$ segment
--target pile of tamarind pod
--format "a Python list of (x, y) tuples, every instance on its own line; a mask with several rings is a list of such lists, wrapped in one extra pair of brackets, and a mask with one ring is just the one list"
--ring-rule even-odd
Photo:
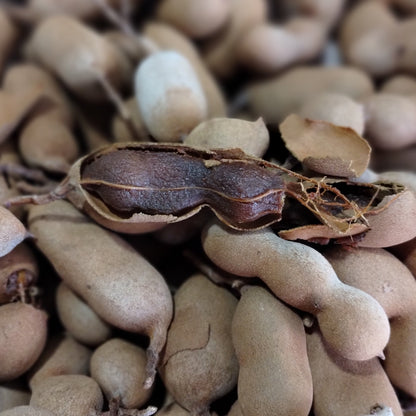
[(334, 416), (416, 416), (416, 59), (416, 2), (407, 0), (24, 0), (0, 0), (0, 416)]

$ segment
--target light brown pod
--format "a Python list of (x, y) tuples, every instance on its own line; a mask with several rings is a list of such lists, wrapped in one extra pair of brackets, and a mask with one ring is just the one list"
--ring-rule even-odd
[(17, 28), (4, 10), (0, 7), (0, 73), (2, 73), (7, 60), (17, 39), (18, 32)]
[(98, 79), (103, 78), (117, 88), (123, 87), (131, 73), (127, 60), (115, 46), (88, 26), (73, 17), (62, 15), (56, 15), (43, 20), (35, 29), (26, 46), (26, 57), (37, 62), (56, 75), (74, 93), (84, 99), (91, 101), (101, 101), (109, 99)]
[(132, 408), (139, 408), (145, 404), (152, 394), (152, 389), (145, 389), (143, 385), (146, 377), (146, 353), (144, 349), (120, 338), (112, 338), (96, 348), (91, 358), (90, 367), (90, 372), (91, 376), (100, 386), (104, 394), (108, 401), (116, 400), (121, 407), (129, 409)]
[(174, 50), (180, 53), (187, 58), (192, 65), (197, 75), (203, 89), (207, 102), (207, 108), (208, 118), (217, 117), (225, 117), (227, 111), (225, 98), (217, 81), (207, 68), (194, 44), (185, 36), (167, 24), (150, 21), (143, 26), (143, 35), (147, 37), (156, 43), (161, 50)]
[(179, 141), (203, 120), (207, 117), (207, 104), (204, 92), (195, 71), (187, 58), (174, 51), (160, 51), (152, 54), (142, 61), (137, 68), (134, 79), (134, 87), (140, 113), (146, 127), (154, 138), (158, 141), (163, 142)]
[(326, 38), (326, 33), (322, 23), (317, 20), (309, 18), (297, 17), (282, 25), (265, 22), (255, 26), (247, 32), (243, 34), (242, 38), (237, 47), (237, 57), (239, 62), (247, 68), (262, 74), (272, 74), (282, 70), (292, 65), (307, 62), (317, 57), (320, 52), (322, 52)]
[(4, 76), (3, 85), (4, 90), (9, 93), (17, 96), (22, 103), (28, 103), (32, 102), (40, 97), (47, 97), (50, 102), (48, 105), (48, 113), (53, 115), (67, 125), (72, 127), (73, 121), (73, 112), (70, 102), (62, 88), (53, 75), (39, 66), (32, 63), (16, 63), (8, 68)]
[(76, 294), (62, 281), (58, 287), (56, 293), (56, 307), (59, 318), (66, 330), (78, 341), (83, 344), (90, 346), (96, 346), (109, 339), (112, 334), (112, 328), (109, 324), (102, 320), (88, 304)]
[(65, 283), (88, 303), (91, 308), (103, 319), (109, 323), (124, 330), (149, 336), (150, 343), (147, 349), (148, 360), (146, 386), (150, 387), (153, 382), (159, 354), (165, 344), (167, 329), (172, 318), (172, 298), (166, 282), (157, 270), (119, 236), (95, 224), (66, 201), (56, 201), (42, 206), (34, 206), (30, 209), (28, 221), (31, 232), (35, 235), (37, 245), (49, 260)]
[(156, 9), (156, 17), (161, 20), (175, 27), (186, 35), (191, 38), (203, 38), (212, 35), (224, 25), (229, 17), (230, 7), (229, 1), (225, 0), (212, 0), (208, 2), (204, 0), (163, 0), (158, 5)]
[(21, 221), (13, 214), (7, 209), (0, 205), (0, 257), (1, 257), (9, 253), (28, 236), (27, 231), (25, 227)]
[(0, 367), (0, 381), (6, 381), (15, 379), (27, 371), (36, 361), (42, 352), (46, 342), (47, 334), (47, 315), (43, 310), (37, 309), (28, 304), (18, 302), (16, 303), (11, 303), (0, 306), (0, 357), (2, 357), (2, 364)]
[(345, 95), (336, 93), (325, 92), (309, 98), (301, 107), (298, 113), (301, 117), (317, 120), (327, 121), (336, 125), (351, 128), (359, 135), (363, 135), (365, 122), (363, 105)]
[(11, 252), (0, 258), (0, 304), (11, 301), (13, 297), (21, 295), (26, 289), (37, 281), (38, 275), (38, 267), (37, 260), (33, 252), (28, 245), (24, 243), (19, 243)]
[(327, 92), (339, 93), (358, 100), (372, 93), (374, 89), (372, 81), (366, 73), (356, 68), (343, 66), (337, 67), (300, 66), (290, 70), (283, 74), (272, 78), (268, 80), (258, 81), (248, 86), (245, 91), (250, 109), (254, 115), (263, 117), (266, 124), (280, 123), (287, 116), (292, 113), (297, 113), (303, 104), (309, 99), (320, 93)]
[(53, 336), (49, 339), (45, 348), (41, 355), (29, 372), (28, 377), (29, 386), (33, 392), (46, 378), (59, 375), (72, 374), (82, 374), (87, 375), (89, 368), (89, 364), (92, 351), (88, 348), (74, 340), (70, 335), (62, 334)]
[(266, 151), (269, 145), (269, 133), (265, 124), (261, 118), (254, 122), (231, 118), (212, 118), (201, 123), (192, 130), (184, 140), (184, 144), (191, 146), (200, 147), (208, 149), (225, 148), (238, 148), (247, 154), (258, 157), (262, 157)]
[(244, 34), (248, 32), (253, 27), (266, 21), (267, 15), (267, 2), (263, 0), (230, 0), (230, 15), (226, 26), (219, 34), (208, 41), (204, 46), (202, 55), (205, 62), (208, 67), (215, 75), (223, 78), (231, 76), (235, 71), (237, 67), (237, 52), (236, 47)]
[(230, 391), (236, 385), (238, 373), (238, 365), (231, 338), (231, 322), (237, 303), (237, 299), (225, 289), (217, 286), (202, 274), (196, 274), (187, 279), (174, 295), (175, 312), (173, 320), (168, 333), (167, 341), (159, 369), (162, 378), (167, 389), (176, 401), (193, 415), (209, 415), (210, 404)]
[(280, 415), (290, 415), (307, 416), (312, 406), (312, 379), (307, 358), (305, 332), (301, 318), (264, 288), (253, 286), (244, 286), (235, 312), (232, 324), (232, 337), (240, 367), (238, 379), (238, 402), (242, 412), (246, 416), (261, 415), (265, 416)]
[(86, 415), (93, 411), (101, 411), (103, 404), (103, 397), (99, 386), (92, 378), (85, 375), (59, 375), (46, 378), (40, 383), (36, 387), (33, 391), (30, 403), (31, 406), (43, 408), (57, 415), (63, 416)]
[(25, 382), (21, 379), (17, 379), (12, 381), (3, 383), (0, 384), (0, 413), (5, 410), (13, 408), (19, 406), (23, 406), (29, 404), (31, 394)]
[(392, 408), (395, 416), (403, 415), (398, 398), (378, 358), (374, 358), (363, 362), (351, 361), (339, 356), (326, 344), (318, 330), (307, 334), (307, 345), (309, 361), (313, 380), (313, 411), (316, 416), (331, 416), (336, 415), (345, 416), (370, 414), (371, 407), (378, 403), (382, 403)]
[(391, 94), (406, 95), (404, 96), (411, 95), (416, 95), (416, 81), (414, 77), (409, 75), (398, 74), (398, 75), (393, 76), (384, 82), (380, 88), (380, 92)]
[(0, 416), (58, 416), (58, 414), (53, 413), (48, 410), (32, 406), (26, 405), (21, 405), (23, 406), (19, 406), (0, 412)]
[(30, 166), (43, 169), (50, 172), (61, 173), (67, 173), (71, 166), (80, 155), (80, 151), (78, 141), (71, 131), (68, 126), (54, 116), (53, 113), (47, 112), (32, 119), (23, 129), (19, 137), (19, 147), (20, 153), (25, 162)]
[(366, 360), (375, 356), (381, 356), (390, 334), (390, 328), (387, 316), (379, 303), (367, 293), (341, 282), (329, 262), (317, 251), (306, 245), (281, 239), (269, 229), (246, 233), (228, 229), (218, 224), (214, 223), (207, 226), (202, 236), (202, 242), (205, 253), (220, 267), (226, 271), (240, 276), (261, 278), (276, 296), (283, 301), (301, 310), (315, 315), (326, 340), (338, 353), (347, 358), (357, 360)]
[(373, 147), (382, 150), (393, 150), (407, 147), (416, 143), (416, 102), (407, 97), (401, 95), (385, 93), (379, 93), (368, 97), (363, 101), (364, 109), (366, 115), (365, 132), (365, 136)]

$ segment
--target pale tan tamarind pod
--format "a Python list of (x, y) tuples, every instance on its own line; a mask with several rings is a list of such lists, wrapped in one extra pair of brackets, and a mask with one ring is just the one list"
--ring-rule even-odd
[(101, 411), (103, 404), (103, 396), (99, 386), (92, 378), (85, 375), (66, 374), (48, 377), (41, 381), (32, 392), (30, 403), (31, 406), (42, 408), (60, 416), (88, 415), (92, 411)]
[(224, 78), (233, 75), (238, 66), (237, 59), (237, 52), (236, 47), (244, 34), (248, 32), (253, 27), (266, 21), (268, 12), (267, 2), (263, 0), (230, 0), (230, 11), (229, 19), (226, 25), (220, 33), (207, 41), (202, 48), (202, 55), (205, 62), (209, 69), (217, 76)]
[(375, 298), (382, 306), (390, 320), (391, 330), (390, 338), (385, 350), (385, 360), (383, 364), (390, 381), (397, 387), (416, 398), (416, 381), (414, 375), (416, 371), (416, 356), (413, 346), (416, 333), (416, 308), (414, 301), (416, 294), (416, 281), (410, 270), (396, 257), (387, 251), (382, 249), (359, 248), (351, 250), (344, 249), (340, 247), (334, 247), (324, 253), (336, 272), (339, 278), (345, 283), (365, 291)]
[(387, 343), (390, 333), (389, 321), (383, 309), (375, 299), (366, 293), (341, 282), (330, 264), (321, 253), (303, 244), (281, 239), (269, 229), (246, 233), (227, 229), (216, 223), (211, 223), (204, 231), (202, 238), (203, 249), (213, 262), (226, 271), (243, 277), (260, 277), (279, 299), (301, 310), (315, 315), (326, 340), (337, 352), (346, 358), (357, 360), (366, 360), (376, 356), (382, 356), (382, 352)]
[(303, 117), (315, 120), (323, 120), (340, 126), (349, 127), (356, 131), (359, 135), (363, 135), (365, 123), (364, 110), (363, 105), (346, 95), (328, 92), (323, 92), (307, 99), (300, 108), (298, 114)]
[(6, 382), (0, 384), (0, 412), (14, 407), (28, 405), (30, 400), (31, 393), (27, 386), (27, 383), (23, 382), (23, 378), (16, 379), (12, 381)]
[(124, 101), (124, 104), (130, 114), (131, 118), (127, 120), (119, 114), (115, 115), (112, 121), (112, 136), (116, 142), (141, 141), (150, 141), (150, 135), (148, 130), (144, 124), (142, 117), (139, 110), (137, 101), (135, 96), (134, 96)]
[(255, 116), (262, 116), (266, 124), (280, 123), (289, 114), (298, 112), (300, 108), (307, 100), (320, 93), (329, 92), (343, 94), (353, 99), (358, 100), (372, 93), (374, 89), (372, 81), (366, 73), (353, 67), (331, 67), (303, 66), (289, 70), (283, 74), (264, 81), (258, 81), (248, 86), (245, 91), (249, 108)]
[(416, 102), (405, 96), (388, 93), (378, 93), (368, 97), (363, 100), (365, 115), (365, 136), (373, 147), (382, 150), (393, 150), (406, 147), (416, 143)]
[(56, 291), (56, 309), (61, 323), (72, 337), (82, 344), (93, 347), (98, 345), (104, 342), (111, 337), (113, 331), (111, 326), (100, 318), (88, 304), (76, 294), (62, 281)]
[(4, 76), (3, 83), (3, 89), (7, 92), (16, 95), (22, 103), (29, 103), (35, 100), (39, 97), (47, 97), (51, 102), (48, 107), (48, 113), (53, 115), (67, 125), (72, 127), (74, 120), (73, 111), (69, 100), (60, 84), (56, 80), (53, 75), (39, 66), (33, 63), (15, 63), (7, 69)]
[(17, 406), (0, 412), (0, 416), (58, 416), (58, 414), (53, 413), (48, 410), (37, 407), (26, 405), (20, 405), (22, 406)]
[(272, 74), (282, 70), (292, 65), (308, 62), (317, 57), (322, 51), (324, 47), (326, 39), (326, 33), (325, 28), (320, 21), (310, 18), (296, 17), (281, 25), (265, 22), (253, 27), (243, 35), (237, 46), (237, 61), (250, 70), (263, 74)]
[(0, 257), (0, 304), (10, 302), (13, 298), (25, 296), (24, 291), (26, 290), (37, 281), (39, 272), (37, 260), (31, 248), (24, 242), (22, 242), (6, 255)]
[(244, 286), (241, 290), (241, 296), (236, 309), (232, 323), (232, 340), (240, 366), (237, 386), (238, 394), (238, 402), (244, 415), (248, 416), (261, 415), (265, 416), (280, 415), (290, 415), (307, 416), (312, 406), (312, 378), (307, 358), (305, 332), (302, 320), (298, 315), (266, 289), (259, 286)]
[(416, 95), (416, 80), (413, 76), (401, 74), (393, 76), (384, 82), (380, 88), (380, 92), (392, 94), (405, 95), (403, 96), (412, 95)]
[(52, 264), (63, 281), (76, 293), (103, 319), (112, 325), (127, 331), (146, 335), (151, 339), (147, 351), (147, 363), (145, 387), (149, 388), (154, 381), (159, 354), (165, 344), (168, 327), (172, 318), (172, 298), (168, 287), (162, 275), (121, 237), (95, 224), (68, 202), (62, 200), (41, 206), (34, 206), (30, 209), (28, 221), (30, 230), (36, 237), (36, 244)]
[(69, 335), (62, 333), (49, 338), (47, 343), (41, 355), (34, 365), (29, 371), (27, 376), (30, 389), (34, 391), (41, 382), (46, 378), (59, 375), (70, 374), (82, 374), (87, 375), (89, 368), (90, 358), (92, 354), (91, 350), (78, 342)]
[(1, 257), (9, 253), (28, 236), (27, 230), (21, 221), (13, 214), (7, 209), (0, 205), (0, 257)]
[(158, 141), (179, 141), (203, 120), (207, 117), (207, 102), (202, 88), (196, 73), (188, 60), (182, 55), (174, 51), (162, 51), (154, 53), (141, 62), (136, 71), (134, 80), (135, 94), (141, 116), (145, 125), (153, 137)]
[(2, 362), (0, 368), (0, 381), (9, 381), (17, 378), (28, 370), (37, 360), (44, 348), (47, 337), (47, 315), (43, 310), (35, 308), (31, 305), (20, 302), (4, 304), (0, 306), (0, 357), (2, 357)]
[(48, 112), (31, 119), (21, 131), (18, 142), (20, 153), (26, 164), (32, 167), (40, 168), (50, 172), (66, 174), (72, 165), (80, 156), (80, 150), (78, 142), (76, 138), (68, 126), (54, 116), (53, 113)]
[(139, 408), (147, 402), (152, 393), (152, 388), (146, 390), (143, 385), (146, 377), (146, 354), (145, 350), (129, 341), (119, 338), (112, 338), (96, 348), (91, 358), (90, 367), (90, 372), (91, 376), (100, 386), (105, 396), (109, 402), (113, 400), (117, 401), (118, 405), (123, 408)]
[(153, 21), (149, 21), (144, 25), (142, 33), (156, 44), (162, 50), (174, 50), (180, 53), (187, 58), (193, 67), (197, 75), (203, 89), (207, 102), (207, 114), (208, 118), (217, 117), (225, 117), (226, 113), (226, 101), (223, 93), (217, 81), (207, 68), (194, 44), (184, 35), (169, 25)]
[(314, 328), (306, 337), (309, 362), (313, 381), (313, 411), (315, 416), (328, 416), (337, 415), (344, 416), (369, 414), (371, 406), (377, 403), (382, 403), (392, 408), (395, 416), (403, 415), (397, 395), (378, 358), (374, 358), (360, 362), (346, 359), (340, 356), (328, 346), (318, 329)]
[(175, 311), (173, 320), (168, 333), (167, 342), (159, 368), (165, 386), (176, 402), (189, 411), (191, 415), (209, 415), (209, 408), (212, 402), (226, 394), (236, 385), (238, 373), (238, 365), (231, 338), (231, 322), (237, 303), (237, 299), (225, 289), (214, 284), (208, 278), (201, 274), (195, 274), (186, 280), (179, 288), (175, 294), (174, 299)]
[(17, 40), (18, 34), (18, 30), (17, 28), (3, 8), (4, 7), (0, 6), (0, 73), (2, 73), (6, 63), (10, 55)]
[(234, 118), (214, 118), (202, 122), (193, 129), (183, 141), (187, 145), (209, 149), (224, 148), (239, 148), (247, 154), (259, 157), (262, 157), (268, 148), (270, 139), (268, 130), (263, 120), (260, 118), (253, 122)]
[(188, 37), (198, 39), (213, 35), (217, 31), (225, 24), (229, 17), (230, 11), (230, 1), (226, 0), (212, 0), (208, 2), (204, 0), (162, 0), (158, 5), (156, 9), (156, 18), (173, 26), (184, 33)]
[(91, 28), (73, 17), (62, 15), (58, 15), (47, 18), (38, 24), (26, 45), (25, 53), (28, 58), (40, 64), (55, 75), (74, 93), (81, 98), (91, 101), (105, 101), (109, 99), (107, 93), (102, 84), (106, 82), (118, 89), (126, 85), (131, 73), (131, 69), (126, 57), (110, 42)]

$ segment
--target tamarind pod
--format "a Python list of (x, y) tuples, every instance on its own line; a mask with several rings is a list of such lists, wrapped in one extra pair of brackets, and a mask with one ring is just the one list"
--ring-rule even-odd
[(269, 145), (269, 133), (266, 126), (261, 118), (253, 122), (239, 119), (227, 118), (212, 118), (202, 122), (193, 129), (182, 142), (186, 145), (209, 149), (228, 148), (239, 148), (245, 153), (257, 157), (262, 157), (266, 151)]
[(86, 303), (77, 295), (62, 281), (56, 291), (56, 307), (59, 318), (62, 324), (72, 337), (82, 344), (93, 347), (98, 345), (109, 339), (112, 333), (112, 327), (100, 318), (90, 306)]
[(192, 0), (163, 0), (158, 5), (156, 9), (156, 17), (160, 20), (169, 24), (175, 27), (186, 35), (191, 38), (199, 39), (213, 35), (217, 31), (224, 26), (229, 17), (230, 9), (230, 1), (218, 0), (213, 0), (209, 2), (202, 0), (198, 1)]
[(151, 134), (157, 141), (164, 142), (179, 141), (198, 124), (207, 117), (207, 103), (203, 90), (196, 73), (187, 58), (174, 51), (160, 51), (152, 54), (143, 60), (139, 65), (135, 73), (134, 80), (135, 95), (137, 100), (139, 109), (145, 125)]
[(27, 371), (36, 361), (42, 352), (46, 342), (47, 334), (47, 315), (43, 310), (37, 309), (31, 305), (20, 302), (4, 304), (0, 306), (0, 357), (2, 357), (0, 369), (0, 381), (6, 381), (15, 379)]
[(32, 406), (26, 405), (22, 405), (20, 406), (16, 406), (16, 407), (1, 411), (0, 416), (57, 416), (58, 414), (53, 413), (48, 410)]
[(253, 27), (266, 21), (268, 9), (267, 1), (261, 0), (244, 0), (230, 0), (230, 6), (229, 19), (224, 29), (216, 36), (208, 40), (204, 46), (202, 54), (203, 59), (209, 69), (217, 76), (223, 78), (227, 78), (234, 74), (237, 68), (237, 46), (242, 36), (246, 33)]
[(57, 76), (70, 90), (80, 97), (88, 101), (101, 101), (109, 99), (99, 80), (104, 79), (118, 89), (125, 85), (131, 73), (127, 59), (115, 46), (88, 26), (73, 17), (62, 15), (56, 15), (45, 19), (36, 27), (26, 46), (26, 56), (31, 60), (37, 62)]
[(36, 282), (38, 277), (38, 264), (33, 252), (24, 242), (17, 245), (14, 249), (4, 256), (0, 257), (0, 304), (9, 302), (23, 290), (23, 291)]
[(31, 406), (42, 408), (51, 412), (54, 414), (62, 416), (87, 415), (90, 411), (101, 411), (103, 406), (103, 397), (99, 386), (92, 378), (85, 375), (58, 375), (45, 378), (40, 382), (32, 392), (30, 403)]
[[(70, 127), (73, 125), (74, 121), (73, 111), (68, 98), (62, 88), (54, 77), (48, 72), (41, 67), (32, 63), (16, 63), (8, 68), (4, 75), (3, 84), (4, 91), (17, 96), (22, 103), (31, 103), (39, 97), (47, 97), (50, 101), (48, 108), (48, 114), (52, 115), (65, 124)], [(32, 114), (34, 116), (46, 110), (42, 108)]]
[(185, 36), (169, 25), (160, 22), (152, 21), (147, 21), (143, 28), (143, 35), (154, 41), (162, 50), (175, 50), (187, 58), (193, 67), (202, 86), (207, 103), (207, 118), (218, 117), (225, 117), (227, 110), (225, 97), (219, 86), (217, 81), (207, 68), (194, 44)]
[(10, 409), (19, 406), (23, 406), (29, 403), (31, 394), (25, 382), (21, 379), (16, 379), (11, 381), (2, 383), (0, 385), (0, 415), (2, 411)]
[(302, 105), (308, 100), (319, 93), (326, 92), (339, 93), (358, 100), (375, 91), (371, 78), (363, 71), (357, 68), (344, 66), (336, 67), (300, 66), (267, 80), (257, 81), (246, 87), (244, 93), (246, 94), (249, 108), (254, 115), (263, 117), (266, 124), (281, 123), (290, 113), (297, 113)]
[(307, 333), (306, 338), (308, 355), (313, 381), (313, 411), (316, 416), (343, 415), (359, 415), (370, 414), (371, 406), (377, 403), (382, 403), (392, 408), (395, 416), (403, 415), (398, 397), (377, 357), (364, 361), (349, 360), (340, 356), (327, 344), (319, 331), (316, 327), (311, 333)]
[(54, 376), (68, 374), (82, 374), (87, 375), (89, 368), (89, 363), (92, 352), (90, 349), (79, 343), (69, 335), (65, 334), (58, 334), (49, 339), (41, 355), (29, 372), (28, 377), (29, 388), (34, 391), (43, 380), (49, 377)]
[(209, 415), (210, 404), (230, 391), (236, 385), (238, 373), (238, 365), (231, 338), (231, 322), (237, 303), (237, 299), (225, 289), (217, 286), (202, 274), (195, 274), (186, 280), (179, 288), (174, 296), (175, 313), (168, 333), (167, 340), (159, 368), (160, 373), (166, 387), (177, 403), (189, 411), (191, 415)]
[(388, 341), (390, 333), (389, 321), (382, 307), (373, 297), (362, 291), (342, 283), (325, 257), (312, 248), (303, 244), (283, 240), (268, 229), (247, 233), (229, 230), (217, 223), (207, 225), (202, 236), (202, 242), (205, 253), (220, 267), (228, 272), (246, 277), (260, 277), (279, 299), (301, 310), (315, 315), (327, 343), (343, 357), (355, 360), (366, 360), (376, 356), (382, 356), (382, 352)]
[(8, 58), (17, 39), (18, 32), (17, 28), (7, 14), (3, 8), (4, 7), (0, 7), (0, 73), (2, 73)]
[(399, 74), (393, 76), (384, 82), (380, 88), (380, 92), (385, 93), (391, 94), (395, 94), (407, 96), (416, 94), (416, 81), (413, 76), (407, 75)]
[[(159, 354), (165, 344), (167, 329), (172, 318), (172, 299), (168, 287), (160, 273), (126, 242), (122, 238), (92, 222), (69, 203), (65, 201), (56, 201), (50, 204), (32, 207), (29, 212), (28, 222), (30, 230), (36, 237), (36, 244), (52, 264), (63, 281), (89, 305), (102, 319), (115, 326), (124, 330), (149, 336), (150, 342), (147, 351), (147, 363), (145, 387), (149, 388), (153, 384)], [(94, 249), (98, 241), (100, 248)]]
[(108, 401), (116, 400), (121, 407), (129, 409), (132, 408), (139, 408), (147, 402), (152, 393), (153, 389), (145, 389), (143, 386), (146, 375), (146, 354), (144, 349), (120, 338), (112, 338), (96, 348), (91, 357), (90, 368), (91, 377), (99, 384), (104, 394)]
[(392, 252), (405, 264), (416, 278), (416, 238), (412, 239), (399, 245), (392, 247)]
[(246, 416), (262, 415), (266, 416), (277, 415), (308, 415), (312, 405), (312, 379), (307, 358), (305, 334), (301, 318), (265, 289), (258, 286), (246, 286), (241, 289), (242, 294), (237, 306), (232, 323), (232, 337), (240, 367), (237, 386), (238, 394), (238, 400), (242, 413)]
[(80, 150), (77, 140), (67, 125), (57, 119), (49, 112), (33, 119), (24, 127), (19, 137), (19, 148), (21, 156), (29, 166), (38, 167), (51, 172), (67, 173), (72, 165), (80, 155)]

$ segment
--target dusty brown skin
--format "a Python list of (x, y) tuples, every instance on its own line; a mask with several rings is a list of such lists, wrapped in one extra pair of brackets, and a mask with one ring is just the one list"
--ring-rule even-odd
[(52, 376), (71, 374), (82, 374), (87, 375), (89, 368), (89, 363), (92, 351), (88, 348), (74, 340), (70, 335), (59, 334), (49, 338), (46, 347), (35, 364), (30, 370), (28, 377), (29, 386), (32, 391), (45, 379)]
[(3, 360), (0, 369), (0, 381), (6, 381), (15, 379), (27, 371), (36, 361), (40, 355), (45, 345), (47, 337), (47, 315), (43, 310), (37, 309), (28, 304), (19, 302), (15, 303), (11, 303), (0, 306), (0, 332), (2, 335), (0, 338), (0, 356), (8, 359)]
[(103, 405), (103, 398), (99, 385), (91, 378), (84, 375), (59, 375), (46, 378), (33, 390), (30, 405), (33, 406), (43, 408), (57, 415), (63, 416), (86, 415), (95, 410), (100, 411)]
[(70, 288), (88, 303), (91, 308), (103, 319), (113, 325), (127, 331), (140, 333), (149, 336), (147, 374), (145, 383), (148, 388), (152, 385), (159, 354), (165, 343), (168, 326), (172, 318), (172, 300), (170, 292), (163, 278), (157, 270), (119, 236), (97, 225), (66, 201), (56, 201), (47, 205), (31, 207), (28, 219), (30, 230), (36, 237), (37, 246), (45, 255), (55, 268), (58, 274)]
[(58, 315), (61, 322), (68, 332), (77, 340), (83, 344), (90, 346), (97, 346), (110, 338), (112, 332), (112, 328), (107, 322), (103, 321), (87, 303), (70, 289), (63, 281), (58, 286), (56, 293), (56, 306)]
[(146, 403), (152, 393), (152, 389), (145, 389), (143, 386), (146, 375), (146, 353), (144, 349), (120, 338), (112, 338), (96, 348), (91, 358), (90, 367), (91, 376), (100, 386), (108, 401), (116, 400), (121, 408), (139, 408)]
[(192, 276), (183, 283), (174, 296), (175, 314), (169, 331), (166, 345), (159, 369), (163, 380), (167, 389), (177, 402), (186, 409), (194, 416), (201, 415), (209, 415), (209, 407), (211, 403), (231, 390), (237, 383), (238, 365), (231, 339), (231, 322), (237, 303), (237, 299), (225, 289), (215, 285), (208, 278), (201, 274)]
[(307, 416), (312, 406), (312, 378), (307, 357), (305, 332), (301, 318), (273, 295), (264, 288), (253, 286), (242, 287), (242, 295), (237, 307), (232, 324), (232, 338), (240, 366), (238, 381), (238, 402), (244, 415), (249, 416), (261, 415), (265, 416), (282, 415), (288, 415)]

